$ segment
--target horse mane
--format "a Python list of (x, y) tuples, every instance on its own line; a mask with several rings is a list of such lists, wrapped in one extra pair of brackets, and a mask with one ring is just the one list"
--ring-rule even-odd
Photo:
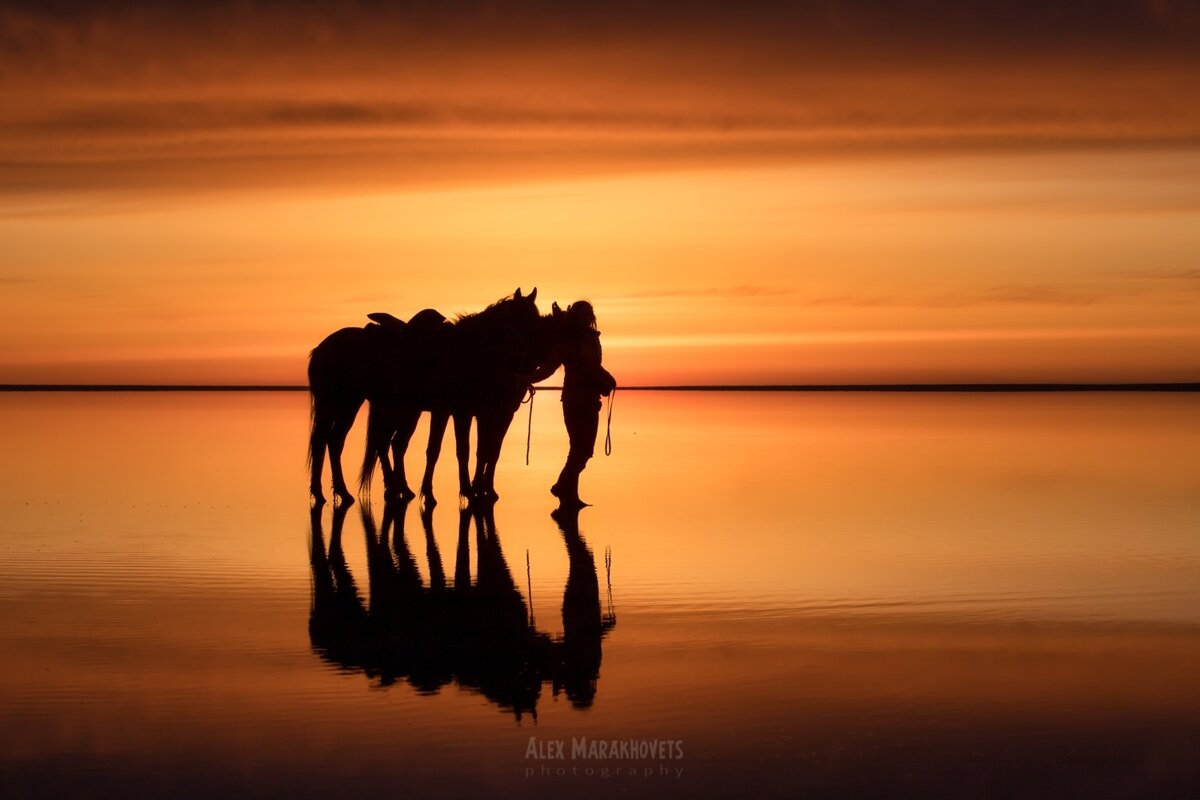
[(478, 323), (488, 321), (498, 312), (516, 299), (513, 295), (509, 295), (500, 299), (477, 312), (465, 313), (459, 313), (455, 315), (454, 323), (456, 326), (465, 323), (467, 329)]

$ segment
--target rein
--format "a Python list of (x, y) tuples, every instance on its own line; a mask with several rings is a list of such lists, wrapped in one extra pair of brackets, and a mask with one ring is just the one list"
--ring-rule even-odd
[(526, 552), (527, 572), (527, 591), (529, 599), (529, 623), (531, 627), (535, 625), (534, 616), (531, 577), (531, 567), (529, 550), (528, 547)]
[(526, 466), (529, 466), (530, 460), (532, 421), (533, 401), (536, 390), (531, 384), (528, 388), (528, 399), (523, 399), (522, 404), (528, 403), (529, 407), (528, 425), (527, 430)]
[[(526, 460), (526, 466), (530, 465), (533, 401), (537, 390), (531, 384), (528, 388), (528, 397), (522, 400), (520, 404), (528, 404), (529, 410), (527, 429)], [(606, 456), (611, 456), (612, 450), (611, 423), (613, 406), (617, 389), (615, 387), (608, 396), (608, 409), (606, 425), (606, 433), (604, 449)]]
[(611, 425), (612, 409), (615, 398), (616, 388), (614, 387), (611, 392), (608, 399), (608, 405), (607, 426), (605, 442), (605, 455), (610, 457), (612, 450)]

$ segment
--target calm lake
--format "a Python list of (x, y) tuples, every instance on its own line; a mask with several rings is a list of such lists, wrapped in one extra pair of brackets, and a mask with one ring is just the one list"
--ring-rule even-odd
[[(305, 467), (308, 398), (305, 393), (0, 393), (0, 720), (0, 797), (664, 796), (899, 797), (1184, 797), (1200, 789), (1200, 394), (619, 393), (612, 415), (613, 455), (598, 454), (583, 475), (580, 494), (594, 506), (556, 519), (550, 487), (568, 450), (556, 391), (536, 395), (528, 467), (523, 406), (506, 441), (492, 514), (459, 512), (449, 435), (438, 476), (438, 506), (385, 510), (382, 500), (310, 515)], [(364, 417), (346, 447), (346, 473), (357, 474)], [(410, 474), (423, 468), (424, 421), (407, 459)]]

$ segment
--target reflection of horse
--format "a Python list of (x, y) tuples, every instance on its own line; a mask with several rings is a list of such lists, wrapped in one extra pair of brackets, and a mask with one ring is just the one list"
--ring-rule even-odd
[[(310, 491), (318, 503), (324, 500), (320, 484), (325, 452), (329, 454), (335, 500), (346, 503), (354, 501), (344, 481), (340, 460), (345, 439), (364, 400), (390, 413), (387, 422), (397, 430), (406, 429), (405, 445), (422, 410), (447, 408), (456, 402), (486, 409), (494, 396), (510, 394), (521, 379), (535, 370), (525, 352), (541, 321), (536, 306), (536, 289), (525, 297), (518, 288), (514, 295), (450, 325), (433, 312), (422, 312), (409, 325), (381, 314), (365, 328), (343, 328), (325, 339), (311, 352), (308, 371), (313, 410), (309, 454), (311, 466)], [(480, 447), (498, 448), (504, 433), (492, 417), (480, 414)], [(392, 469), (385, 452), (375, 452), (382, 464), (386, 484), (392, 483)], [(412, 496), (405, 483), (402, 458), (395, 464), (401, 494)]]
[[(418, 406), (401, 398), (391, 406), (373, 400), (370, 408), (360, 492), (367, 493), (376, 460), (382, 465), (390, 496), (408, 498), (413, 496), (404, 478), (403, 457), (422, 410), (428, 408), (432, 413), (425, 469), (420, 490), (429, 505), (434, 504), (432, 479), (447, 424), (451, 416), (454, 420), (460, 494), (488, 500), (496, 500), (494, 477), (503, 439), (522, 400), (533, 384), (551, 376), (570, 354), (578, 351), (585, 341), (596, 338), (596, 330), (554, 304), (552, 313), (540, 318), (523, 340), (517, 356), (485, 365), (483, 378), (457, 386), (437, 398), (441, 405)], [(478, 438), (474, 478), (468, 478), (468, 439), (472, 418), (478, 421)], [(389, 483), (387, 457), (390, 442), (395, 472)], [(416, 335), (410, 322), (405, 336)]]
[[(525, 713), (535, 714), (543, 682), (550, 682), (556, 694), (563, 689), (575, 707), (591, 706), (599, 673), (602, 636), (616, 623), (602, 619), (594, 560), (578, 532), (577, 522), (559, 520), (567, 545), (570, 567), (563, 603), (564, 636), (557, 640), (537, 630), (530, 621), (525, 603), (506, 562), (496, 530), (491, 503), (460, 511), (453, 583), (448, 587), (432, 529), (432, 509), (427, 506), (422, 515), (430, 579), (425, 586), (404, 534), (407, 501), (385, 509), (382, 525), (377, 529), (370, 508), (364, 504), (361, 511), (367, 546), (369, 604), (364, 605), (342, 552), (341, 537), (347, 506), (334, 507), (332, 531), (326, 551), (319, 507), (312, 512), (311, 564), (313, 571), (313, 590), (309, 629), (313, 650), (324, 660), (342, 669), (361, 671), (384, 687), (405, 680), (420, 693), (431, 694), (452, 683), (481, 695), (520, 718)], [(470, 576), (470, 533), (473, 519), (478, 563), (474, 583)]]

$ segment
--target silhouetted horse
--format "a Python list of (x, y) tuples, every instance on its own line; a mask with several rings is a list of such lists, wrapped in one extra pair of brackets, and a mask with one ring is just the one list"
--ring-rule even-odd
[(346, 437), (360, 408), (367, 398), (378, 394), (381, 382), (381, 366), (396, 360), (400, 332), (373, 323), (361, 328), (343, 328), (326, 337), (311, 353), (308, 368), (311, 408), (311, 426), (308, 456), (311, 474), (310, 490), (318, 505), (324, 501), (321, 486), (321, 474), (326, 451), (329, 457), (335, 501), (353, 502), (342, 473), (341, 456)]
[[(578, 317), (570, 315), (554, 304), (552, 313), (540, 318), (534, 330), (513, 357), (488, 365), (487, 380), (477, 382), (471, 391), (447, 394), (445, 406), (428, 408), (432, 413), (429, 440), (421, 491), (430, 505), (434, 504), (432, 480), (446, 426), (450, 418), (454, 419), (460, 495), (492, 500), (497, 498), (494, 485), (495, 469), (505, 435), (518, 408), (532, 385), (551, 376), (567, 357), (596, 336), (594, 328), (580, 323)], [(393, 477), (388, 491), (405, 499), (413, 496), (404, 479), (402, 460), (421, 410), (413, 407), (391, 408), (372, 402), (369, 413), (367, 444), (360, 481), (360, 492), (368, 492), (376, 459), (383, 465), (387, 482), (387, 451), (390, 443), (399, 480)], [(479, 432), (474, 478), (468, 476), (468, 438), (472, 419), (477, 420)]]
[[(451, 683), (480, 692), (489, 701), (512, 711), (519, 720), (524, 713), (535, 714), (543, 682), (550, 682), (556, 694), (563, 689), (575, 707), (592, 705), (601, 661), (601, 639), (616, 622), (601, 615), (595, 565), (589, 549), (579, 536), (576, 517), (559, 518), (571, 565), (563, 598), (563, 638), (555, 639), (535, 628), (500, 547), (491, 503), (460, 511), (453, 585), (448, 587), (432, 529), (432, 508), (422, 514), (431, 581), (425, 587), (404, 533), (408, 501), (387, 505), (379, 530), (368, 504), (361, 507), (368, 563), (369, 603), (363, 602), (342, 554), (341, 536), (348, 506), (335, 507), (328, 551), (324, 546), (320, 508), (313, 510), (310, 561), (314, 573), (309, 629), (312, 648), (322, 659), (341, 668), (361, 671), (383, 688), (404, 680), (422, 694), (433, 694)], [(473, 519), (478, 562), (475, 581), (470, 576), (470, 532)]]
[[(434, 412), (422, 490), (433, 505), (432, 477), (449, 415), (454, 414), (461, 494), (487, 496), (490, 482), (482, 467), (494, 463), (514, 412), (532, 379), (538, 379), (537, 360), (545, 349), (546, 327), (535, 306), (536, 288), (522, 305), (496, 306), (412, 337), (413, 348), (422, 358), (408, 361), (408, 372), (398, 375), (389, 392), (371, 401), (366, 446), (360, 478), (360, 493), (367, 495), (376, 461), (381, 465), (388, 496), (408, 499), (414, 496), (406, 482), (403, 458), (422, 410)], [(475, 482), (467, 484), (470, 419), (478, 420), (477, 465)], [(488, 313), (507, 313), (510, 324), (487, 326)], [(389, 444), (392, 452), (392, 464), (388, 460)]]
[[(335, 500), (345, 503), (353, 502), (342, 472), (340, 458), (347, 435), (364, 400), (389, 412), (383, 417), (395, 428), (414, 426), (421, 410), (449, 407), (451, 400), (495, 394), (497, 382), (513, 383), (515, 373), (534, 371), (524, 351), (540, 320), (536, 305), (536, 289), (525, 297), (520, 290), (476, 314), (465, 315), (452, 324), (433, 311), (420, 312), (408, 324), (384, 314), (372, 315), (373, 322), (362, 328), (343, 328), (323, 340), (310, 354), (308, 373), (312, 405), (312, 426), (309, 451), (311, 473), (310, 490), (318, 504), (324, 501), (320, 483), (325, 452), (329, 454)], [(382, 453), (385, 482), (391, 483), (391, 467)], [(491, 441), (496, 436), (489, 421), (480, 431)], [(406, 490), (401, 459), (396, 466), (401, 486)], [(404, 442), (412, 435), (409, 427)]]

